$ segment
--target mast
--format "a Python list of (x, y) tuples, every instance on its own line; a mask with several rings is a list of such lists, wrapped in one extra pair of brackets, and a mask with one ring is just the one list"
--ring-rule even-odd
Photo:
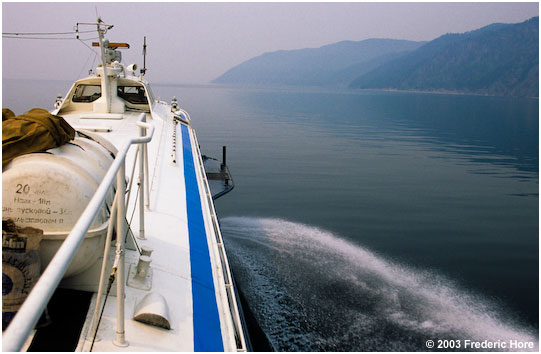
[(104, 39), (104, 30), (101, 29), (101, 25), (103, 22), (99, 16), (97, 19), (97, 28), (99, 40), (102, 62), (103, 71), (103, 75), (102, 79), (104, 83), (104, 92), (106, 107), (106, 112), (110, 113), (110, 86), (107, 74), (107, 68), (105, 56)]
[(93, 106), (94, 112), (105, 113), (123, 113), (125, 109), (124, 102), (117, 97), (117, 80), (118, 76), (124, 69), (120, 63), (121, 59), (121, 53), (116, 51), (117, 48), (129, 48), (129, 44), (125, 43), (112, 43), (104, 38), (105, 33), (113, 27), (113, 25), (105, 24), (99, 16), (96, 23), (77, 23), (77, 27), (80, 25), (89, 25), (96, 26), (99, 42), (92, 42), (93, 47), (99, 46), (101, 55), (102, 65), (97, 68), (97, 73), (101, 78), (101, 97), (93, 102)]
[(79, 25), (95, 25), (97, 29), (99, 42), (92, 42), (93, 46), (98, 46), (99, 44), (101, 54), (102, 66), (103, 71), (102, 80), (102, 97), (105, 102), (105, 111), (110, 114), (111, 110), (111, 95), (110, 84), (108, 75), (109, 71), (107, 67), (106, 54), (106, 50), (105, 46), (108, 45), (108, 41), (104, 40), (104, 35), (107, 30), (111, 29), (114, 25), (105, 24), (101, 19), (101, 17), (97, 17), (97, 23), (92, 23), (78, 22), (76, 26), (77, 30), (76, 29), (77, 37), (79, 32)]
[(146, 47), (147, 49), (146, 40), (146, 36), (144, 36), (143, 53), (143, 67), (144, 68), (140, 69), (141, 77), (145, 75), (147, 69), (146, 66)]

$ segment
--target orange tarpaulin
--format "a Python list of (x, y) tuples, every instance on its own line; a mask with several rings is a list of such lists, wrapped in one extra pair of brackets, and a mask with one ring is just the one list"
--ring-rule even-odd
[(2, 121), (2, 165), (3, 167), (13, 159), (18, 156), (34, 152), (45, 151), (62, 145), (74, 139), (75, 131), (62, 117), (50, 114), (47, 110), (39, 108), (34, 108), (24, 114), (17, 116), (9, 109), (3, 108)]

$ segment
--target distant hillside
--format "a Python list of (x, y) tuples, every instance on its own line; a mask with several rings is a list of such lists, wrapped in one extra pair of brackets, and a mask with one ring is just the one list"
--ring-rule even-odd
[(539, 17), (518, 24), (494, 24), (469, 33), (444, 35), (401, 57), (387, 62), (367, 73), (361, 75), (351, 83), (350, 88), (383, 88), (407, 90), (452, 91), (484, 94), (539, 97)]
[(316, 48), (270, 52), (251, 59), (231, 69), (213, 81), (214, 83), (233, 84), (262, 85), (315, 86), (346, 86), (355, 78), (385, 63), (420, 47), (425, 42), (415, 42), (402, 40), (380, 39), (370, 39), (362, 41), (345, 41)]

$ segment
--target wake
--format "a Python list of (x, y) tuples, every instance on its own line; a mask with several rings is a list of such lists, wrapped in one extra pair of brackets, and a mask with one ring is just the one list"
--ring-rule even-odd
[(221, 220), (222, 230), (235, 276), (257, 320), (277, 350), (316, 351), (427, 351), (426, 340), (449, 339), (480, 341), (506, 341), (533, 342), (536, 352), (538, 347), (537, 332), (512, 322), (497, 306), (488, 300), (458, 287), (451, 281), (432, 272), (420, 271), (400, 265), (318, 228), (278, 219), (229, 217)]

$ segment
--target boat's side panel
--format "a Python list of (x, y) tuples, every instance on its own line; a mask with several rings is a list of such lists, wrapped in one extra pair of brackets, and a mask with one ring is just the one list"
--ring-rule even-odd
[[(150, 208), (145, 211), (145, 239), (137, 239), (138, 247), (148, 246), (153, 249), (151, 268), (151, 289), (145, 290), (127, 285), (126, 290), (126, 312), (125, 333), (129, 351), (236, 351), (238, 335), (233, 322), (231, 304), (227, 291), (229, 282), (224, 279), (224, 262), (219, 250), (223, 245), (218, 236), (213, 204), (210, 197), (195, 133), (189, 125), (175, 123), (170, 113), (163, 118), (155, 114), (149, 119), (156, 127), (155, 135), (148, 147), (149, 165)], [(171, 329), (167, 331), (134, 321), (131, 317), (136, 306), (149, 291), (160, 293), (168, 303)], [(125, 141), (127, 136), (137, 136), (139, 128), (128, 122), (134, 119), (128, 112), (122, 120), (81, 119), (78, 115), (73, 115), (69, 121), (81, 126), (91, 125), (95, 126), (107, 124), (111, 129), (102, 136), (115, 143)], [(119, 349), (113, 343), (115, 334), (116, 310), (114, 301), (107, 301), (98, 333), (100, 340), (93, 345), (95, 351), (109, 351)], [(139, 252), (126, 249), (126, 275), (138, 265)], [(132, 149), (126, 160), (126, 173), (137, 168), (136, 149)], [(132, 187), (134, 195), (126, 208), (131, 216), (138, 208), (136, 182)], [(92, 344), (84, 339), (90, 327), (90, 314), (78, 350), (88, 350)], [(135, 236), (139, 235), (139, 219), (130, 217), (131, 229)], [(137, 180), (137, 176), (131, 176), (129, 180)], [(116, 296), (113, 289), (111, 297)]]
[[(179, 127), (170, 121), (166, 122), (154, 117), (153, 122), (156, 128), (155, 137), (149, 145), (150, 197), (151, 207), (145, 211), (145, 228), (146, 240), (136, 239), (139, 247), (148, 246), (153, 249), (151, 267), (151, 289), (147, 290), (126, 286), (125, 314), (126, 312), (125, 330), (126, 340), (129, 344), (124, 351), (169, 351), (190, 352), (194, 350), (192, 288), (188, 227), (183, 157), (180, 148), (177, 155), (177, 163), (172, 163), (170, 157), (172, 132)], [(132, 319), (136, 305), (150, 292), (155, 292), (163, 296), (168, 306), (171, 329), (167, 330), (138, 322)], [(115, 285), (104, 308), (98, 336), (101, 340), (94, 343), (93, 350), (110, 352), (120, 350), (113, 343), (115, 337), (116, 317)], [(140, 252), (126, 249), (126, 269), (125, 276), (129, 279), (129, 271), (137, 266)], [(134, 179), (133, 194), (127, 207), (128, 214), (132, 215), (137, 209), (137, 198), (138, 192), (135, 186), (138, 175), (126, 178)], [(83, 340), (90, 328), (90, 316), (94, 309), (94, 304), (90, 309), (85, 332), (83, 331), (79, 350), (88, 351), (93, 342)], [(138, 218), (130, 218), (131, 224), (130, 228), (135, 236), (139, 235), (140, 224)], [(128, 157), (126, 171), (131, 171), (137, 160), (134, 149), (133, 154)], [(109, 138), (119, 130), (114, 128), (112, 133), (103, 134)], [(112, 141), (123, 139), (118, 137)]]
[(224, 351), (214, 283), (208, 245), (198, 184), (195, 169), (194, 157), (188, 126), (181, 125), (182, 132), (184, 171), (186, 190), (186, 199), (188, 222), (188, 228), (190, 248), (190, 258), (192, 285), (193, 313), (194, 351)]

